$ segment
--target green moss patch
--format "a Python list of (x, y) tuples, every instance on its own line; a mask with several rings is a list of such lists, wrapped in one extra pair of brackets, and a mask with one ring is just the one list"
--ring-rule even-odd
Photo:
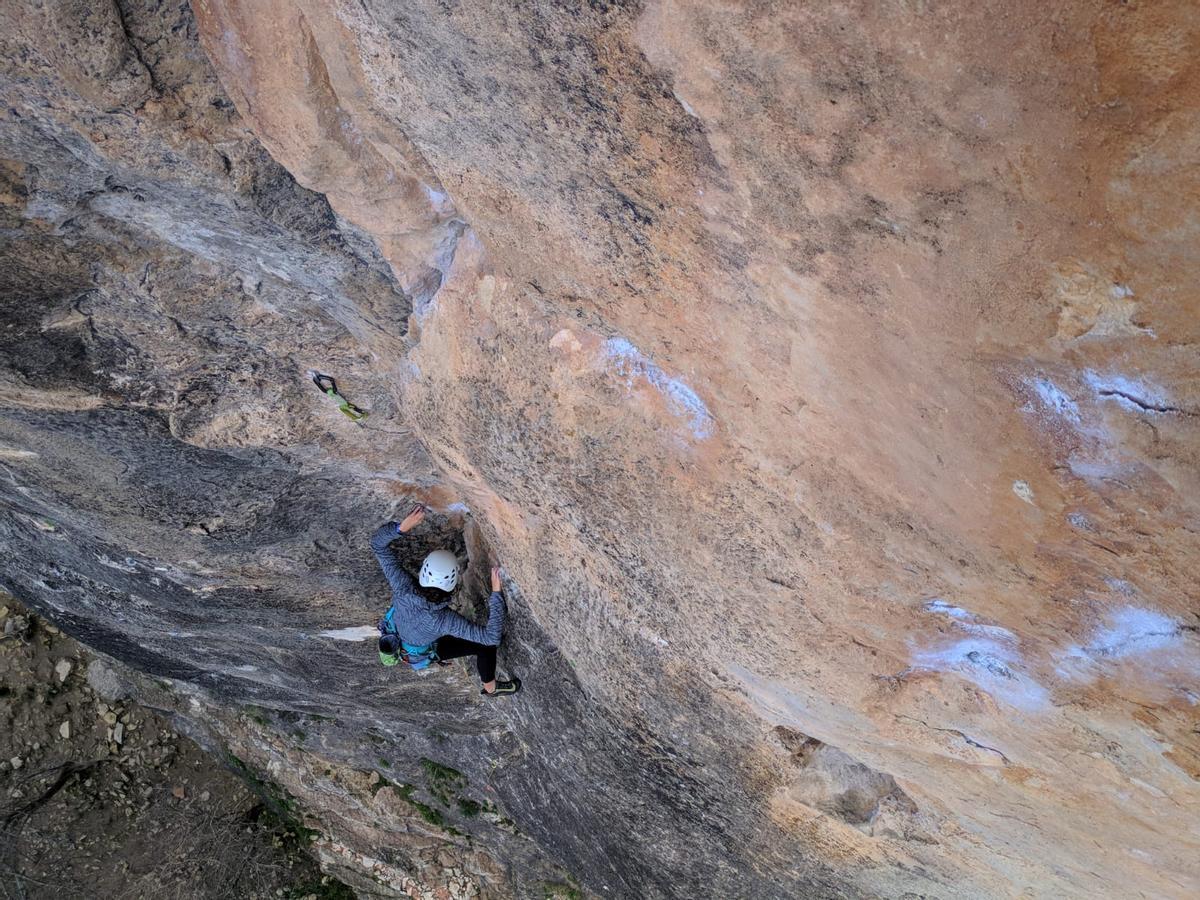
[(269, 826), (279, 831), (284, 844), (291, 849), (290, 845), (305, 846), (320, 836), (320, 832), (304, 825), (303, 815), (295, 798), (281, 786), (261, 777), (236, 755), (228, 753), (227, 763), (251, 788), (263, 803), (263, 818)]
[(544, 900), (583, 900), (583, 893), (578, 887), (572, 884), (562, 883), (545, 883), (543, 896)]

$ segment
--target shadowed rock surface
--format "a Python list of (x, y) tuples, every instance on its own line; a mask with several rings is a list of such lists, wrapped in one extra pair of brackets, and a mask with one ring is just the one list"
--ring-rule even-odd
[[(366, 895), (397, 896), (464, 870), (481, 896), (536, 896), (558, 889), (611, 897), (1104, 896), (1188, 896), (1200, 888), (1197, 557), (1198, 474), (1197, 13), (1192, 4), (991, 4), (519, 3), (120, 0), (116, 3), (12, 3), (0, 10), (0, 477), (3, 586), (85, 642), (175, 686), (179, 715), (294, 794), (322, 831), (320, 858)], [(383, 669), (347, 629), (373, 625), (388, 596), (365, 539), (417, 498), (436, 513), (403, 549), (409, 562), (447, 542), (472, 560), (458, 606), (481, 614), (487, 565), (503, 560), (512, 622), (500, 664), (526, 682), (521, 696), (485, 703), (463, 664), (425, 676)], [(369, 417), (356, 426), (308, 378), (325, 371)]]

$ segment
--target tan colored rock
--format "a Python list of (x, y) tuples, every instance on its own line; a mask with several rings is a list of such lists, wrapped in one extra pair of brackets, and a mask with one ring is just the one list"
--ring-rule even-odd
[[(729, 715), (760, 723), (766, 766), (775, 726), (812, 733), (902, 783), (916, 806), (989, 835), (985, 849), (946, 835), (937, 854), (984, 893), (1001, 891), (983, 857), (1015, 854), (1042, 890), (1076, 890), (1056, 873), (1086, 857), (1112, 891), (1133, 869), (1162, 890), (1198, 876), (1185, 851), (1156, 853), (1162, 808), (1150, 797), (1118, 827), (1108, 817), (1123, 782), (1148, 771), (1157, 790), (1198, 802), (1194, 783), (1148, 749), (1119, 773), (1079, 744), (1075, 714), (1122, 747), (1147, 726), (1165, 746), (1185, 739), (1189, 699), (1173, 687), (1197, 651), (1184, 623), (1195, 542), (1170, 536), (1195, 513), (1193, 354), (1166, 350), (1159, 328), (1191, 341), (1192, 229), (1143, 171), (1178, 172), (1189, 62), (1161, 41), (1179, 11), (1111, 18), (1074, 6), (1064, 15), (1094, 45), (1065, 48), (1040, 20), (1006, 6), (998, 42), (996, 11), (723, 9), (692, 3), (650, 3), (639, 18), (601, 25), (456, 19), (446, 30), (432, 12), (409, 12), (399, 30), (353, 4), (285, 3), (261, 26), (244, 3), (209, 0), (198, 14), (210, 52), (243, 113), (311, 187), (338, 193), (342, 169), (325, 165), (333, 140), (295, 122), (350, 119), (376, 142), (380, 121), (415, 144), (471, 224), (479, 246), (462, 242), (412, 357), (422, 376), (401, 386), (417, 425), (480, 517), (496, 529), (503, 555), (538, 618), (587, 684), (639, 669), (643, 653), (674, 674), (641, 678), (661, 698), (709, 676)], [(486, 440), (463, 381), (518, 399), (485, 415), (504, 418), (528, 401), (546, 416), (528, 458)], [(612, 627), (593, 631), (559, 615), (553, 580), (589, 584)], [(540, 42), (561, 27), (606, 62), (578, 70)], [(847, 839), (835, 821), (775, 822), (800, 842)], [(584, 463), (550, 487), (536, 459), (551, 451)], [(287, 29), (299, 35), (289, 55), (253, 52)], [(1112, 677), (1138, 698), (1101, 715)], [(341, 212), (373, 231), (374, 211), (343, 201)], [(1105, 839), (1075, 826), (1099, 815), (1115, 828)], [(1130, 721), (1139, 702), (1162, 715), (1152, 727)], [(1143, 857), (1094, 852), (1132, 838)], [(557, 85), (527, 63), (545, 58), (561, 68)], [(603, 534), (610, 566), (577, 529)], [(600, 320), (602, 329), (569, 323), (570, 308)], [(1130, 199), (1135, 181), (1164, 217)], [(1134, 537), (1128, 524), (1146, 515), (1159, 524)], [(1170, 136), (1160, 147), (1135, 135), (1139, 128)], [(695, 635), (712, 658), (691, 664)], [(354, 178), (378, 182), (380, 169), (366, 164)], [(494, 48), (486, 58), (466, 50), (473, 39)], [(230, 55), (236, 44), (256, 61), (251, 67)], [(575, 87), (595, 105), (571, 106)], [(1156, 59), (1153, 77), (1132, 59)], [(1119, 121), (1103, 96), (1126, 105)], [(594, 478), (615, 494), (597, 499)]]
[[(224, 66), (254, 74), (248, 80), (230, 79), (224, 84), (241, 111), (252, 108), (271, 123), (260, 131), (268, 148), (303, 185), (323, 191), (336, 211), (371, 231), (405, 291), (419, 295), (436, 288), (441, 279), (439, 258), (451, 249), (462, 222), (444, 187), (404, 133), (394, 128), (367, 103), (373, 73), (364, 70), (352, 47), (326, 42), (331, 30), (345, 32), (332, 7), (317, 3), (303, 8), (287, 0), (270, 0), (266, 6), (242, 7), (238, 4), (200, 3), (195, 7), (198, 20), (209, 32), (229, 35), (231, 39), (210, 44)], [(263, 95), (276, 100), (261, 105)]]

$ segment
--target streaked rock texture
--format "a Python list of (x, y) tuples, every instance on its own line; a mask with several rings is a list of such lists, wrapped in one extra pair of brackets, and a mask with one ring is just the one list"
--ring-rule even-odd
[[(1125, 896), (1186, 897), (1200, 889), (1197, 559), (1200, 422), (1196, 150), (1200, 140), (1199, 17), (1192, 4), (608, 4), (195, 0), (192, 9), (141, 2), (29, 3), (2, 9), (0, 444), (4, 586), (98, 648), (178, 684), (189, 713), (280, 781), (324, 824), (328, 860), (393, 893), (459, 868), (487, 895), (537, 895), (571, 880), (598, 896)], [(444, 540), (471, 554), (468, 607), (492, 557), (506, 563), (513, 626), (501, 664), (527, 681), (519, 698), (485, 704), (462, 666), (423, 678), (381, 669), (347, 630), (372, 623), (387, 595), (365, 537), (414, 497), (439, 512), (408, 548), (412, 560)], [(295, 742), (253, 734), (236, 711), (247, 704), (326, 723)], [(445, 794), (433, 763), (458, 769), (484, 816), (448, 804), (440, 824), (416, 814)], [(356, 427), (307, 381), (307, 370), (328, 371), (371, 417)], [(402, 787), (366, 797), (357, 781), (384, 761)]]

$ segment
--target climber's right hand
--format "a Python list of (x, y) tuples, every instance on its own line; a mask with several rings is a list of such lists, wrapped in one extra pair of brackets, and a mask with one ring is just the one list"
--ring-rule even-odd
[(423, 521), (426, 513), (425, 507), (418, 503), (399, 525), (399, 532), (407, 532), (414, 528)]

